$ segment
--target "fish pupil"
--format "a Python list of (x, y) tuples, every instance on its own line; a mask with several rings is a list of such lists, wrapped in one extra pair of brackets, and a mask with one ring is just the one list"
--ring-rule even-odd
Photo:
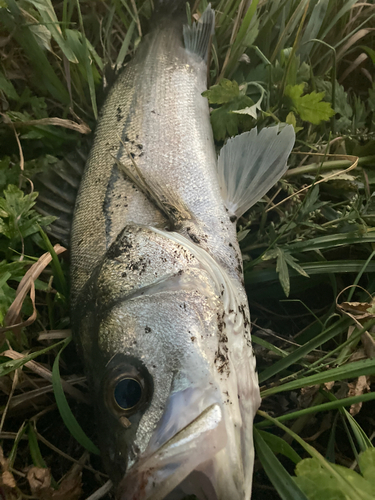
[(116, 386), (114, 390), (114, 397), (117, 403), (121, 408), (126, 410), (130, 409), (134, 407), (138, 404), (141, 399), (142, 393), (142, 388), (140, 384), (134, 379), (127, 378), (119, 381)]

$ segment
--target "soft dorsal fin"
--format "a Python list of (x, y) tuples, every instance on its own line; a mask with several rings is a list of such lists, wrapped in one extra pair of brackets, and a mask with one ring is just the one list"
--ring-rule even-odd
[(36, 175), (33, 179), (35, 190), (39, 192), (36, 204), (36, 210), (43, 215), (54, 216), (58, 218), (47, 228), (47, 232), (65, 245), (69, 246), (70, 232), (76, 198), (88, 153), (86, 148), (80, 148), (75, 151), (68, 153), (65, 158), (59, 161), (51, 168), (47, 171)]
[(198, 22), (194, 22), (191, 26), (185, 25), (183, 27), (183, 34), (185, 47), (188, 51), (198, 55), (203, 59), (207, 61), (208, 50), (211, 36), (214, 34), (215, 22), (215, 12), (211, 7), (210, 3), (203, 13)]
[(218, 160), (218, 171), (219, 181), (223, 198), (230, 215), (238, 218), (265, 195), (270, 188), (280, 179), (287, 169), (287, 161), (295, 141), (295, 133), (292, 125), (286, 125), (280, 130), (279, 126), (264, 128), (258, 133), (256, 128), (229, 139), (220, 152)]

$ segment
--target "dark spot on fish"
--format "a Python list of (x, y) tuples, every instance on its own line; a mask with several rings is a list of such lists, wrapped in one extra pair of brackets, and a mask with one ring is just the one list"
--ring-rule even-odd
[(200, 242), (199, 238), (194, 234), (195, 233), (190, 232), (190, 228), (187, 228), (187, 232), (190, 238), (194, 243), (199, 244)]
[(194, 336), (193, 337), (192, 335), (191, 340), (193, 343), (196, 339), (196, 337)]
[(230, 217), (230, 221), (234, 223), (237, 219), (237, 216), (233, 215), (231, 216)]
[(233, 246), (230, 242), (229, 245), (230, 247), (234, 247)]
[(153, 110), (151, 110), (151, 113), (155, 114), (157, 113)]
[(141, 150), (143, 149), (143, 145), (141, 144), (137, 144), (138, 149)]
[(151, 332), (151, 328), (147, 326), (145, 328), (145, 333), (147, 334)]
[(128, 275), (127, 274), (126, 272), (122, 272), (121, 276), (124, 278)]
[(117, 122), (120, 122), (123, 118), (122, 111), (120, 106), (118, 106), (116, 112), (116, 116)]

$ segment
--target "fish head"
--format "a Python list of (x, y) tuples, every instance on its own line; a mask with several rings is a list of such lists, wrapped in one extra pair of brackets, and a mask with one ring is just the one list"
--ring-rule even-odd
[(157, 229), (129, 225), (112, 245), (90, 281), (86, 302), (91, 304), (81, 317), (80, 335), (89, 379), (96, 405), (99, 438), (103, 461), (114, 483), (119, 485), (119, 499), (163, 499), (173, 490), (180, 499), (188, 492), (195, 492), (191, 473), (204, 475), (199, 484), (205, 484), (201, 497), (224, 498), (219, 476), (227, 469), (232, 476), (224, 489), (234, 499), (244, 498), (243, 473), (240, 429), (242, 420), (238, 399), (238, 381), (234, 371), (230, 377), (230, 362), (225, 344), (228, 340), (223, 330), (225, 311), (221, 286), (192, 250)]

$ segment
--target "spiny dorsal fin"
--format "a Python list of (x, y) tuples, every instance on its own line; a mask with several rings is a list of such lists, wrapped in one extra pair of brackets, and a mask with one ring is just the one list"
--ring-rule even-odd
[(47, 171), (36, 175), (33, 179), (35, 190), (39, 192), (35, 209), (43, 215), (54, 216), (58, 218), (46, 229), (48, 233), (56, 238), (66, 246), (69, 246), (70, 232), (76, 198), (88, 153), (87, 148), (83, 147), (67, 154), (65, 158), (60, 160)]
[(207, 61), (208, 50), (211, 36), (214, 34), (215, 22), (215, 12), (211, 7), (210, 3), (200, 18), (198, 22), (194, 22), (192, 26), (184, 25), (183, 28), (183, 34), (185, 47), (188, 51), (198, 55), (203, 59)]
[(295, 141), (295, 133), (292, 125), (286, 125), (280, 130), (279, 126), (264, 128), (258, 133), (256, 128), (229, 139), (220, 152), (218, 160), (218, 171), (219, 181), (223, 198), (230, 215), (238, 218), (265, 195), (268, 191), (281, 177), (287, 169), (287, 161)]

